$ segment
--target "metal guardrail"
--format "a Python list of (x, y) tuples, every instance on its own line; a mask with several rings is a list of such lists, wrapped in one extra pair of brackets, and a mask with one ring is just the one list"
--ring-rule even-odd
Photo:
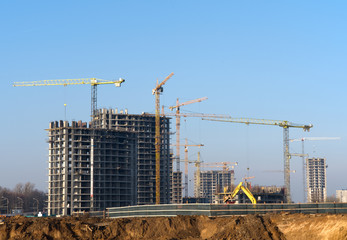
[(320, 213), (329, 213), (334, 214), (347, 213), (347, 203), (302, 203), (298, 204), (259, 204), (255, 205), (249, 204), (174, 204), (152, 205), (144, 205), (123, 207), (109, 208), (107, 209), (106, 216), (110, 218), (144, 217), (172, 216), (183, 215), (203, 215), (212, 217), (215, 216), (225, 216), (240, 215), (255, 214), (278, 213), (282, 212), (293, 213), (315, 214)]

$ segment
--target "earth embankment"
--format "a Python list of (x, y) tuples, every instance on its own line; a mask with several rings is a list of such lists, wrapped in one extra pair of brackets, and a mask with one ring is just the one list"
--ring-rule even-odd
[(120, 239), (124, 240), (137, 239), (141, 239), (145, 240), (150, 239), (168, 239), (172, 240), (179, 239), (249, 239), (260, 240), (305, 239), (310, 240), (329, 239), (333, 240), (338, 239), (347, 239), (347, 216), (343, 215), (327, 215), (323, 214), (317, 215), (291, 214), (268, 214), (266, 215), (254, 215), (223, 217), (189, 216), (167, 217), (139, 218), (113, 219), (107, 219), (80, 217), (44, 218), (28, 218), (19, 216), (15, 217), (5, 218), (0, 223), (0, 240), (7, 239), (33, 239), (37, 240), (44, 239)]

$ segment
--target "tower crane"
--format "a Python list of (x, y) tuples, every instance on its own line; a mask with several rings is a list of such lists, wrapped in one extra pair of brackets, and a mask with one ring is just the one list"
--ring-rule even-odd
[(176, 108), (176, 115), (175, 113), (176, 119), (176, 171), (179, 172), (180, 170), (180, 129), (180, 107), (194, 103), (203, 101), (207, 99), (207, 97), (202, 97), (204, 98), (200, 98), (193, 100), (188, 101), (181, 103), (179, 103), (179, 99), (177, 97), (176, 106), (170, 106), (169, 108), (171, 111)]
[(304, 153), (304, 142), (307, 141), (312, 141), (331, 140), (339, 140), (342, 138), (338, 137), (303, 137), (305, 138), (294, 139), (290, 139), (290, 142), (294, 142), (301, 141), (302, 143), (302, 172), (303, 194), (303, 202), (305, 202), (306, 198), (306, 190), (307, 192), (306, 185), (306, 171), (305, 156), (309, 156), (308, 155)]
[(248, 125), (251, 124), (267, 125), (278, 126), (283, 128), (283, 139), (284, 161), (284, 181), (286, 189), (286, 198), (288, 203), (292, 202), (291, 201), (290, 182), (290, 165), (289, 142), (289, 128), (300, 128), (305, 131), (309, 131), (313, 126), (312, 124), (304, 125), (306, 124), (300, 124), (292, 123), (288, 121), (280, 120), (255, 119), (251, 118), (235, 118), (230, 117), (221, 119), (213, 118), (203, 118), (203, 120), (216, 121), (235, 123), (243, 123)]
[(195, 160), (191, 160), (185, 161), (184, 162), (190, 163), (194, 163), (196, 168), (197, 168), (196, 173), (196, 181), (197, 187), (196, 185), (197, 192), (196, 197), (200, 198), (200, 167), (201, 163), (200, 158), (200, 152), (199, 150), (198, 155), (196, 162)]
[(46, 80), (35, 81), (23, 82), (14, 82), (12, 86), (16, 87), (41, 86), (59, 86), (75, 85), (90, 84), (91, 86), (91, 121), (93, 127), (93, 122), (95, 113), (97, 108), (97, 86), (99, 85), (110, 84), (114, 84), (116, 87), (120, 87), (121, 85), (125, 80), (121, 78), (118, 80), (106, 80), (95, 78), (82, 78), (78, 79), (68, 79)]
[(223, 171), (228, 171), (229, 169), (228, 165), (232, 165), (232, 169), (233, 167), (238, 165), (238, 162), (215, 162), (211, 163), (204, 163), (200, 165), (203, 167), (222, 167)]
[[(185, 193), (185, 197), (188, 197), (188, 163), (193, 163), (188, 161), (188, 147), (192, 146), (197, 147), (201, 147), (205, 145), (201, 144), (188, 144), (188, 140), (186, 138), (185, 140), (185, 144), (179, 145), (185, 147), (185, 161), (184, 159), (185, 165), (185, 178), (184, 185)], [(199, 160), (199, 157), (198, 158)]]
[(161, 138), (160, 131), (160, 95), (163, 91), (163, 85), (175, 74), (173, 73), (172, 73), (164, 79), (159, 85), (158, 80), (157, 81), (156, 87), (152, 90), (152, 94), (155, 95), (155, 146), (156, 168), (156, 204), (160, 204), (160, 142)]

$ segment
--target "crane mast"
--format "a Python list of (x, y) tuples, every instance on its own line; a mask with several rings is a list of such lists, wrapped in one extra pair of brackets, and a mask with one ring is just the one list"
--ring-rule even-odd
[(198, 152), (198, 156), (197, 160), (195, 164), (196, 168), (196, 181), (197, 187), (196, 185), (197, 192), (197, 196), (195, 197), (200, 198), (201, 194), (200, 196), (200, 190), (201, 186), (200, 181), (201, 177), (200, 170), (201, 161), (200, 160), (200, 152)]
[(161, 139), (160, 130), (160, 95), (163, 91), (163, 90), (162, 86), (175, 74), (173, 73), (172, 73), (164, 79), (159, 85), (157, 80), (157, 86), (152, 90), (152, 94), (155, 95), (155, 144), (156, 174), (156, 204), (160, 204), (160, 143)]
[[(188, 102), (179, 103), (179, 99), (177, 98), (176, 102), (176, 106), (170, 106), (169, 109), (172, 110), (176, 108), (176, 114), (173, 115), (176, 117), (176, 171), (179, 172), (180, 170), (180, 129), (180, 116), (181, 118), (180, 111), (180, 107), (194, 103), (203, 101), (207, 99), (207, 97), (202, 97), (204, 98), (199, 98), (194, 100), (186, 101)], [(167, 113), (166, 115), (168, 115)]]
[[(180, 146), (184, 146), (185, 148), (185, 161), (184, 159), (185, 167), (185, 177), (184, 181), (185, 197), (188, 197), (188, 163), (192, 163), (192, 162), (188, 160), (188, 147), (192, 146), (197, 147), (201, 147), (205, 145), (201, 144), (188, 144), (188, 140), (186, 138), (185, 140), (185, 144), (179, 145)], [(198, 161), (195, 162), (195, 163), (200, 165), (200, 163), (197, 163), (201, 160), (199, 159), (200, 155), (200, 151), (198, 154)]]
[(278, 126), (283, 128), (283, 139), (284, 173), (284, 182), (286, 189), (286, 198), (288, 203), (292, 202), (291, 201), (290, 180), (290, 165), (289, 142), (289, 128), (300, 128), (305, 131), (309, 131), (313, 126), (312, 124), (304, 125), (306, 124), (300, 124), (292, 123), (288, 121), (280, 120), (257, 119), (251, 118), (235, 118), (230, 117), (226, 118), (203, 118), (203, 120), (215, 121), (235, 123), (243, 123), (249, 125), (249, 124), (268, 125)]
[(93, 117), (97, 108), (97, 85), (112, 84), (113, 84), (117, 87), (120, 87), (121, 85), (125, 80), (121, 78), (118, 79), (120, 80), (107, 80), (95, 78), (80, 78), (78, 79), (67, 79), (45, 80), (34, 81), (18, 82), (14, 82), (13, 85), (15, 87), (20, 87), (41, 86), (58, 86), (79, 85), (83, 85), (87, 84), (91, 85), (91, 122), (93, 122), (94, 118), (95, 117)]

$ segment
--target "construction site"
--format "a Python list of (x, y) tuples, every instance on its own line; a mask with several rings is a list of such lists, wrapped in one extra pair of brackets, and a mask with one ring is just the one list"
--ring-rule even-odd
[[(176, 101), (176, 105), (168, 108), (176, 112), (165, 113), (160, 108), (160, 95), (163, 91), (163, 86), (173, 75), (173, 72), (151, 91), (155, 97), (155, 113), (130, 114), (127, 110), (97, 108), (97, 86), (101, 84), (114, 84), (119, 88), (125, 79), (110, 81), (92, 78), (88, 79), (72, 79), (14, 83), (14, 86), (31, 86), (72, 85), (87, 84), (91, 85), (91, 121), (73, 121), (59, 120), (50, 122), (47, 130), (48, 138), (48, 182), (47, 215), (51, 217), (66, 217), (61, 219), (50, 218), (48, 222), (41, 220), (28, 221), (20, 217), (4, 218), (0, 224), (0, 239), (22, 238), (24, 233), (31, 239), (48, 239), (52, 238), (63, 239), (119, 238), (125, 239), (234, 239), (241, 235), (253, 239), (295, 239), (297, 235), (304, 236), (298, 229), (293, 230), (294, 219), (311, 220), (301, 215), (292, 218), (291, 227), (288, 226), (285, 214), (322, 214), (327, 213), (342, 214), (347, 212), (347, 205), (323, 204), (327, 201), (326, 184), (326, 158), (309, 158), (305, 151), (300, 154), (289, 152), (289, 143), (298, 140), (289, 138), (289, 129), (296, 128), (308, 131), (314, 126), (310, 124), (298, 124), (286, 121), (244, 118), (234, 118), (228, 115), (222, 115), (199, 113), (180, 113), (183, 106), (207, 100), (207, 97), (184, 102)], [(283, 128), (283, 183), (275, 183), (270, 186), (262, 186), (251, 183), (254, 176), (246, 176), (236, 182), (235, 174), (238, 170), (238, 162), (201, 161), (199, 148), (205, 144), (189, 143), (186, 136), (184, 143), (181, 142), (180, 124), (181, 118), (200, 118), (207, 121), (274, 126)], [(302, 157), (304, 195), (308, 197), (306, 203), (294, 204), (291, 197), (290, 160), (292, 156)], [(231, 230), (225, 229), (216, 233), (211, 226), (216, 226), (228, 219)], [(191, 160), (188, 154), (188, 147), (194, 147), (198, 149), (197, 159)], [(194, 181), (193, 195), (188, 191), (189, 181)], [(261, 223), (255, 232), (249, 230), (250, 226)], [(338, 237), (347, 235), (347, 231), (333, 233)], [(194, 165), (194, 179), (189, 179), (189, 173)], [(159, 227), (160, 229), (171, 228), (160, 232), (148, 231)], [(184, 147), (184, 158), (180, 159), (181, 147)], [(304, 238), (314, 240), (318, 233)], [(91, 220), (88, 216), (97, 216), (99, 220)], [(307, 138), (304, 140), (334, 140)], [(19, 230), (13, 230), (15, 224), (19, 224)], [(60, 230), (64, 224), (69, 230)], [(44, 229), (41, 233), (36, 232), (37, 228)], [(171, 139), (175, 134), (175, 144)], [(184, 162), (184, 172), (180, 169)], [(170, 122), (175, 118), (175, 123)]]
[[(126, 81), (122, 79), (110, 81), (95, 78), (51, 80), (28, 82), (17, 82), (12, 85), (17, 87), (82, 85), (87, 84), (91, 86), (91, 118), (89, 122), (80, 120), (70, 122), (61, 120), (51, 122), (47, 130), (49, 147), (48, 162), (48, 216), (69, 216), (77, 213), (100, 212), (112, 207), (159, 204), (180, 204), (186, 202), (201, 202), (213, 204), (223, 204), (223, 197), (230, 196), (233, 203), (291, 203), (290, 160), (292, 156), (303, 157), (303, 187), (308, 202), (326, 202), (326, 188), (325, 159), (308, 158), (304, 151), (300, 154), (289, 152), (289, 143), (294, 141), (315, 140), (334, 140), (321, 138), (289, 139), (289, 129), (296, 128), (308, 131), (314, 126), (310, 124), (298, 124), (287, 121), (245, 118), (234, 118), (228, 115), (197, 113), (182, 113), (181, 108), (188, 105), (205, 101), (207, 97), (181, 102), (177, 98), (176, 105), (168, 107), (173, 112), (165, 113), (160, 104), (160, 96), (163, 92), (163, 86), (175, 74), (171, 73), (162, 82), (158, 82), (152, 92), (155, 97), (155, 114), (143, 112), (139, 114), (131, 114), (126, 110), (97, 108), (97, 86), (110, 84), (120, 87)], [(235, 173), (238, 162), (201, 162), (200, 151), (198, 151), (197, 160), (188, 159), (188, 147), (201, 148), (205, 145), (188, 143), (186, 135), (184, 143), (181, 142), (181, 118), (198, 118), (208, 121), (257, 125), (280, 126), (283, 130), (283, 168), (284, 185), (260, 186), (251, 184), (252, 177), (245, 177), (240, 181), (235, 182)], [(189, 165), (195, 165), (193, 195), (189, 195)], [(184, 149), (184, 160), (180, 156), (182, 146)], [(171, 140), (171, 135), (175, 135), (175, 145)], [(180, 169), (184, 162), (184, 172)], [(171, 130), (175, 125), (175, 133)], [(175, 118), (175, 124), (170, 122)]]

